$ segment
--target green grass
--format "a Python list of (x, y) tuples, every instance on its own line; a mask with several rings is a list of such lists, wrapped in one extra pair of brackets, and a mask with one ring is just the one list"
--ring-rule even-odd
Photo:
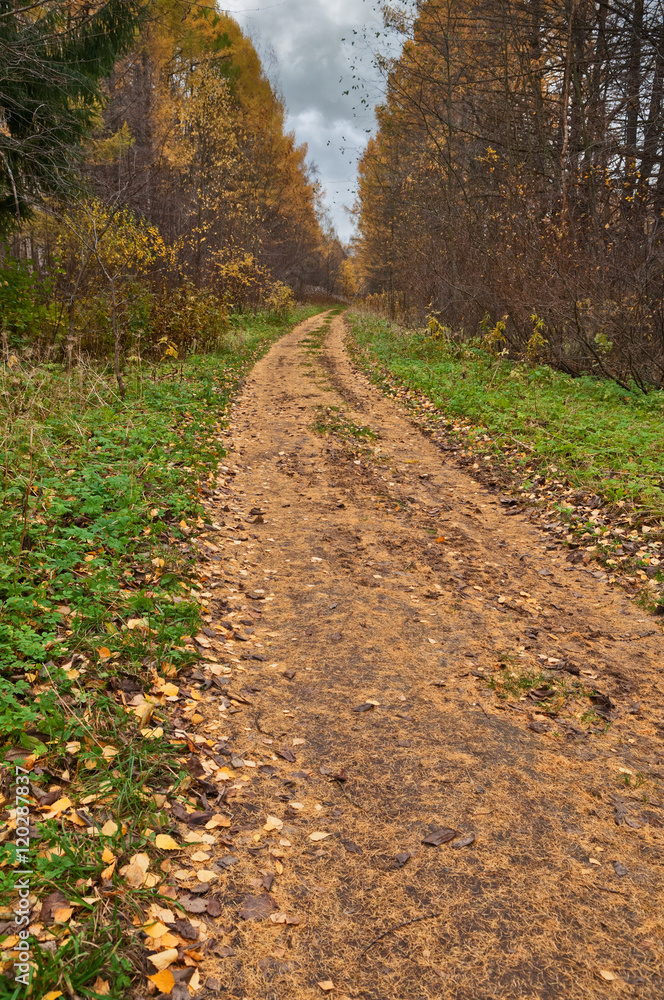
[[(4, 434), (0, 462), (0, 763), (11, 797), (0, 799), (3, 809), (12, 808), (15, 760), (26, 757), (34, 790), (43, 794), (56, 785), (100, 827), (111, 818), (119, 827), (114, 834), (93, 837), (68, 814), (39, 823), (39, 841), (32, 844), (33, 887), (40, 898), (57, 888), (76, 906), (74, 922), (54, 928), (55, 952), (33, 945), (36, 964), (31, 992), (38, 997), (55, 988), (86, 999), (96, 996), (92, 984), (100, 972), (111, 984), (111, 996), (126, 995), (134, 972), (125, 947), (127, 911), (145, 901), (150, 892), (128, 893), (116, 874), (134, 852), (154, 853), (154, 829), (169, 829), (168, 815), (156, 804), (155, 793), (175, 795), (183, 778), (182, 751), (159, 704), (142, 735), (136, 715), (126, 713), (112, 686), (118, 677), (130, 678), (148, 695), (158, 677), (171, 679), (195, 657), (182, 645), (182, 637), (200, 629), (202, 608), (188, 543), (202, 521), (201, 495), (225, 455), (220, 438), (228, 405), (252, 363), (292, 324), (260, 315), (235, 317), (223, 350), (214, 354), (128, 370), (126, 399), (119, 399), (110, 369), (81, 366), (68, 375), (55, 365), (5, 367), (0, 374), (0, 409)], [(0, 898), (11, 900), (16, 852), (6, 814), (0, 814)], [(115, 890), (94, 904), (89, 898), (100, 877), (105, 846), (118, 858), (113, 880), (123, 900), (120, 908)], [(7, 977), (0, 977), (0, 999), (16, 996), (12, 970), (4, 966)], [(298, 310), (298, 321), (321, 310)], [(40, 817), (33, 801), (32, 821)]]
[(348, 418), (340, 407), (334, 406), (317, 406), (316, 411), (316, 417), (311, 428), (320, 435), (333, 434), (346, 441), (375, 441), (378, 437), (377, 433), (365, 425), (358, 425)]
[(379, 370), (374, 374), (379, 382), (381, 368), (410, 389), (424, 394), (447, 415), (471, 422), (470, 440), (485, 450), (520, 449), (524, 464), (536, 461), (568, 479), (571, 486), (595, 493), (612, 503), (620, 503), (638, 508), (651, 517), (664, 517), (664, 392), (628, 392), (614, 383), (589, 377), (574, 378), (541, 364), (530, 365), (493, 357), (475, 341), (460, 343), (433, 339), (420, 331), (405, 330), (385, 320), (370, 315), (350, 313), (349, 320), (358, 355)]

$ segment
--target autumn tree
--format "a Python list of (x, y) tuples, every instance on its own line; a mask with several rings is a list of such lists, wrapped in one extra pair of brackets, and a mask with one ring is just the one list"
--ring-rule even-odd
[(384, 10), (389, 25), (404, 38), (400, 58), (385, 62), (387, 99), (378, 112), (379, 132), (366, 151), (360, 167), (357, 256), (366, 288), (383, 293), (392, 304), (423, 312), (431, 302), (453, 324), (472, 333), (484, 316), (509, 316), (505, 332), (513, 350), (522, 350), (533, 335), (532, 315), (545, 320), (548, 357), (568, 371), (593, 370), (621, 378), (660, 383), (664, 376), (662, 197), (664, 193), (664, 122), (662, 103), (664, 43), (664, 13), (658, 3), (612, 4), (590, 0), (425, 0)]

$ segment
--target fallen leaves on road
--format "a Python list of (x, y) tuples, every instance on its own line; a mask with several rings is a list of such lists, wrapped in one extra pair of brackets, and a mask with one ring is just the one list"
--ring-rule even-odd
[(453, 829), (445, 827), (436, 828), (424, 838), (422, 840), (423, 844), (431, 846), (439, 846), (452, 840), (457, 836), (457, 831)]
[(264, 892), (257, 895), (247, 895), (244, 899), (241, 907), (239, 911), (239, 916), (246, 921), (261, 921), (269, 918), (273, 912), (277, 910), (278, 906), (271, 894), (268, 892)]

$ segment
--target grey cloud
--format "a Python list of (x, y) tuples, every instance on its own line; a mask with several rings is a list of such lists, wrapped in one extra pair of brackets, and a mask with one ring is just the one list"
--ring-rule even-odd
[[(374, 3), (361, 0), (285, 0), (273, 7), (268, 3), (261, 9), (250, 11), (247, 3), (244, 11), (228, 9), (254, 41), (272, 80), (283, 95), (289, 112), (288, 127), (295, 132), (298, 142), (308, 144), (310, 161), (316, 162), (319, 179), (326, 192), (325, 203), (341, 238), (347, 241), (352, 233), (352, 222), (343, 208), (354, 201), (357, 160), (375, 123), (371, 106), (380, 99), (380, 82), (371, 66), (371, 55), (362, 42), (364, 25), (380, 28), (380, 19)], [(351, 89), (353, 82), (350, 66), (353, 56), (360, 58), (359, 73), (369, 90), (369, 109), (359, 106), (358, 92)]]

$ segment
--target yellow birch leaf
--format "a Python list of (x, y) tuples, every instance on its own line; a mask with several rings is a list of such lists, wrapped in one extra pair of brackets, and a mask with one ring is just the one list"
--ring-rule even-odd
[(200, 882), (207, 883), (218, 879), (218, 873), (208, 870), (202, 869), (197, 872), (197, 877)]
[(178, 954), (178, 950), (175, 948), (171, 948), (150, 956), (149, 957), (149, 961), (160, 971), (167, 969), (170, 964), (177, 960)]
[(171, 972), (166, 969), (156, 974), (147, 977), (151, 982), (155, 984), (159, 991), (167, 994), (171, 993), (175, 985), (175, 981)]
[(110, 880), (116, 867), (117, 861), (114, 859), (107, 867), (102, 870), (101, 875), (102, 879)]
[(164, 924), (159, 921), (155, 921), (144, 925), (142, 929), (149, 937), (157, 939), (163, 937), (163, 935), (167, 933), (168, 929)]
[(215, 814), (205, 825), (205, 829), (214, 829), (219, 827), (226, 828), (231, 827), (231, 820), (227, 817), (220, 814)]
[(180, 850), (181, 846), (170, 835), (160, 834), (156, 838), (155, 843), (158, 848), (164, 850)]

